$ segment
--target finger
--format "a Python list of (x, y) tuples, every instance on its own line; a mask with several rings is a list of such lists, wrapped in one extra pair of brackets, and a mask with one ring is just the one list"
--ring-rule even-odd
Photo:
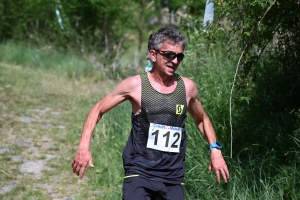
[(223, 178), (224, 182), (227, 182), (227, 176), (225, 170), (226, 169), (222, 169), (220, 170)]
[(229, 179), (230, 178), (230, 174), (228, 169), (226, 165), (226, 168), (224, 169), (227, 179)]
[(93, 168), (94, 168), (93, 162), (92, 161), (92, 157), (89, 161), (89, 166)]
[(210, 162), (208, 168), (208, 172), (209, 174), (212, 170), (212, 166)]
[(79, 164), (78, 164), (75, 170), (75, 172), (77, 175), (78, 176), (79, 176), (80, 170), (82, 166)]
[(220, 184), (220, 174), (219, 170), (215, 170), (216, 178), (216, 179)]
[(76, 168), (77, 164), (75, 160), (72, 162), (73, 173)]
[(86, 169), (86, 165), (84, 166), (82, 166), (81, 169), (79, 177), (81, 180), (83, 177)]
[(77, 163), (73, 163), (72, 165), (73, 171), (73, 173), (76, 173)]

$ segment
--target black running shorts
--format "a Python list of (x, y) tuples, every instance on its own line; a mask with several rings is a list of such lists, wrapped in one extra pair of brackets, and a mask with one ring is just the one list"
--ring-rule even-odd
[(184, 200), (184, 190), (182, 185), (180, 184), (173, 184), (161, 182), (159, 181), (149, 180), (145, 178), (141, 177), (137, 175), (131, 175), (133, 176), (124, 177), (123, 186), (123, 195), (122, 199), (125, 200)]

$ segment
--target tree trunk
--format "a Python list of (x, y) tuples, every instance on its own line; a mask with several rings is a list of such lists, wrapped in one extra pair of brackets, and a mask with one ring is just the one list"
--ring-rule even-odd
[(145, 6), (145, 2), (144, 0), (140, 0), (141, 11), (140, 14), (140, 18), (138, 30), (138, 35), (139, 33), (138, 38), (139, 42), (138, 43), (138, 49), (136, 59), (136, 64), (135, 68), (137, 69), (141, 67), (141, 53), (143, 41), (143, 37), (144, 21)]

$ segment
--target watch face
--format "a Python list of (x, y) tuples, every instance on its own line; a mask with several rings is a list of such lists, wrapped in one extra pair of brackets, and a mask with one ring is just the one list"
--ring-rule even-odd
[(214, 142), (214, 143), (210, 145), (210, 150), (212, 150), (214, 148), (221, 149), (222, 148), (222, 144), (219, 142), (218, 141)]

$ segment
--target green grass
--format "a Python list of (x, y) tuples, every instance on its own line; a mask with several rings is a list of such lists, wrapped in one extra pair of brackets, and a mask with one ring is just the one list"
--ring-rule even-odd
[(5, 62), (10, 63), (16, 65), (20, 65), (33, 68), (37, 70), (40, 69), (46, 69), (54, 71), (64, 76), (71, 78), (79, 78), (83, 76), (97, 79), (96, 81), (104, 78), (103, 72), (101, 72), (100, 68), (93, 67), (91, 63), (79, 58), (78, 57), (67, 52), (58, 52), (54, 50), (51, 46), (47, 46), (38, 49), (24, 44), (14, 44), (10, 42), (5, 43), (1, 45), (0, 54), (0, 58), (1, 62)]
[[(57, 198), (71, 197), (77, 199), (99, 199), (110, 200), (121, 199), (123, 174), (122, 161), (122, 152), (131, 128), (130, 120), (131, 112), (130, 102), (126, 102), (119, 105), (103, 116), (94, 133), (91, 148), (95, 169), (88, 168), (83, 180), (79, 180), (71, 170), (71, 163), (78, 144), (83, 123), (91, 107), (114, 87), (117, 83), (105, 79), (98, 70), (93, 68), (88, 64), (83, 66), (87, 71), (91, 70), (91, 75), (86, 75), (85, 70), (77, 72), (78, 63), (86, 63), (79, 58), (53, 51), (42, 56), (38, 63), (31, 58), (40, 50), (5, 43), (0, 49), (0, 145), (9, 147), (12, 151), (1, 155), (0, 160), (0, 187), (13, 181), (19, 181), (18, 186), (8, 193), (0, 194), (0, 199), (52, 199), (48, 191), (35, 185), (40, 184), (46, 184), (51, 186), (54, 193), (58, 194)], [(257, 145), (250, 146), (234, 153), (234, 158), (229, 158), (229, 130), (228, 126), (229, 110), (228, 106), (229, 90), (233, 73), (233, 63), (225, 56), (221, 45), (212, 47), (208, 52), (205, 46), (198, 45), (197, 49), (187, 49), (187, 56), (180, 69), (180, 73), (193, 79), (198, 85), (201, 100), (214, 125), (218, 136), (224, 145), (223, 153), (230, 170), (231, 178), (227, 184), (216, 182), (214, 173), (208, 174), (207, 169), (209, 158), (208, 146), (197, 129), (192, 119), (188, 117), (187, 128), (188, 132), (187, 167), (185, 182), (186, 200), (218, 199), (252, 199), (300, 199), (299, 149), (288, 153), (294, 157), (294, 161), (288, 164), (278, 162), (276, 158), (276, 147), (269, 149), (263, 154), (256, 151)], [(43, 172), (43, 176), (39, 179), (33, 179), (27, 176), (23, 176), (19, 169), (22, 162), (13, 162), (11, 156), (21, 155), (30, 160), (45, 160), (48, 153), (60, 155), (50, 162), (45, 161), (51, 170)], [(17, 139), (30, 142), (38, 151), (34, 151), (28, 147), (19, 147), (13, 142)], [(18, 122), (21, 116), (31, 116), (36, 120), (28, 124)], [(45, 128), (41, 125), (51, 123), (51, 127)], [(68, 74), (75, 69), (75, 75)], [(294, 142), (300, 141), (295, 137)], [(283, 126), (280, 131), (285, 131)]]

